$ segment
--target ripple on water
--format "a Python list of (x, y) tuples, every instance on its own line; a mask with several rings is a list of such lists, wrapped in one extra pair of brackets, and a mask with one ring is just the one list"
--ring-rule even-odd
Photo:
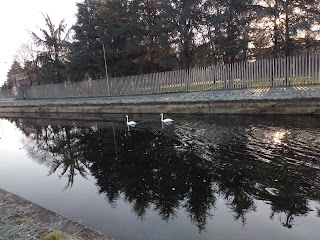
[(288, 163), (300, 165), (301, 164), (319, 169), (320, 163), (320, 154), (319, 145), (317, 141), (319, 134), (319, 132), (312, 129), (286, 129), (274, 127), (267, 127), (261, 126), (246, 130), (246, 136), (248, 141), (246, 144), (248, 150), (248, 154), (252, 155), (256, 160), (266, 162), (278, 164)]

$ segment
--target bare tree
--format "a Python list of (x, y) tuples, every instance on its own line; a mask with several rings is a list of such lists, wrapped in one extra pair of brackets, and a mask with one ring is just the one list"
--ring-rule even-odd
[(33, 42), (29, 41), (30, 42), (23, 43), (18, 50), (14, 57), (15, 60), (20, 63), (28, 77), (30, 81), (31, 85), (38, 84), (40, 84), (40, 65), (38, 57), (38, 53), (39, 51), (38, 49)]

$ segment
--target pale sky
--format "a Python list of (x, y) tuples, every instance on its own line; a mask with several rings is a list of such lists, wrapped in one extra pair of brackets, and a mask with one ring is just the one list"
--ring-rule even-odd
[(0, 29), (1, 33), (0, 52), (0, 87), (6, 80), (7, 73), (10, 68), (13, 61), (13, 57), (21, 45), (22, 44), (27, 42), (31, 39), (27, 31), (30, 30), (38, 33), (38, 27), (43, 28), (45, 27), (45, 22), (41, 13), (47, 13), (51, 19), (52, 22), (57, 26), (62, 19), (64, 18), (69, 27), (75, 23), (76, 19), (75, 15), (77, 11), (76, 2), (82, 2), (82, 0), (1, 0), (0, 7)]

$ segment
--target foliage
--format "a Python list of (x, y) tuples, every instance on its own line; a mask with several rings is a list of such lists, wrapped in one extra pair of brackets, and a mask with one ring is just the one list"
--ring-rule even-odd
[(81, 81), (87, 79), (97, 79), (105, 77), (104, 57), (103, 45), (97, 39), (101, 40), (104, 45), (109, 77), (115, 77), (197, 67), (201, 67), (219, 63), (229, 63), (274, 57), (286, 56), (316, 49), (320, 46), (319, 30), (320, 8), (319, 0), (181, 0), (84, 0), (77, 4), (77, 21), (72, 29), (74, 33), (73, 39), (69, 42), (69, 32), (63, 19), (56, 28), (48, 15), (44, 14), (46, 26), (39, 29), (41, 34), (31, 33), (34, 43), (38, 45), (37, 60), (29, 59), (30, 65), (24, 70), (32, 78), (34, 83), (58, 83), (66, 81)]
[[(294, 0), (290, 1), (284, 0), (264, 0), (260, 10), (260, 18), (253, 22), (253, 23), (258, 25), (260, 29), (260, 39), (268, 39), (269, 44), (265, 41), (264, 46), (258, 47), (267, 49), (267, 54), (275, 57), (282, 56), (287, 56), (299, 53), (304, 50), (308, 49), (319, 48), (319, 30), (317, 30), (319, 25), (319, 16), (320, 10), (319, 5), (319, 1), (302, 0)], [(255, 55), (258, 55), (258, 51)]]
[(306, 0), (302, 1), (267, 0), (262, 1), (250, 0), (241, 1), (237, 0), (198, 0), (194, 1), (186, 0), (135, 0), (131, 1), (113, 0), (107, 1), (88, 0), (78, 4), (78, 21), (74, 27), (76, 33), (75, 42), (71, 44), (74, 54), (72, 59), (70, 59), (71, 65), (77, 66), (81, 65), (82, 79), (87, 72), (92, 78), (103, 77), (103, 52), (99, 42), (94, 39), (98, 36), (106, 45), (106, 52), (109, 74), (113, 76), (120, 76), (161, 71), (182, 68), (188, 68), (213, 64), (246, 61), (251, 59), (287, 55), (319, 47), (319, 41), (317, 27), (319, 20), (319, 2)]
[(7, 74), (7, 82), (5, 82), (1, 88), (3, 90), (8, 89), (6, 88), (11, 88), (16, 85), (16, 79), (19, 75), (23, 73), (23, 69), (19, 63), (15, 60), (11, 66)]
[(66, 75), (64, 74), (65, 68), (65, 63), (67, 51), (67, 42), (69, 38), (70, 30), (68, 31), (65, 24), (64, 20), (60, 21), (60, 22), (57, 28), (55, 26), (52, 22), (50, 18), (47, 14), (43, 14), (46, 24), (47, 30), (42, 28), (39, 29), (41, 34), (40, 36), (34, 32), (30, 32), (32, 38), (35, 44), (39, 47), (41, 47), (42, 51), (38, 53), (37, 57), (40, 62), (41, 66), (41, 79), (47, 83), (60, 83), (66, 80)]

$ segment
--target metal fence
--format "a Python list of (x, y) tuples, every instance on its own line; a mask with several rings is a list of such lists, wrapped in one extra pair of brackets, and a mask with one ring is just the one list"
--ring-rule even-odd
[(23, 90), (26, 98), (65, 98), (88, 97), (107, 96), (134, 95), (160, 93), (203, 91), (226, 89), (233, 89), (280, 86), (315, 84), (320, 84), (320, 53), (312, 53), (303, 55), (261, 60), (229, 64), (222, 64), (206, 67), (139, 75), (113, 78), (109, 79), (110, 93), (109, 93), (106, 79), (94, 80), (78, 82), (73, 82), (61, 84), (41, 85), (27, 87)]
[(0, 99), (13, 98), (14, 98), (14, 96), (11, 89), (7, 89), (9, 90), (4, 90), (0, 91)]

